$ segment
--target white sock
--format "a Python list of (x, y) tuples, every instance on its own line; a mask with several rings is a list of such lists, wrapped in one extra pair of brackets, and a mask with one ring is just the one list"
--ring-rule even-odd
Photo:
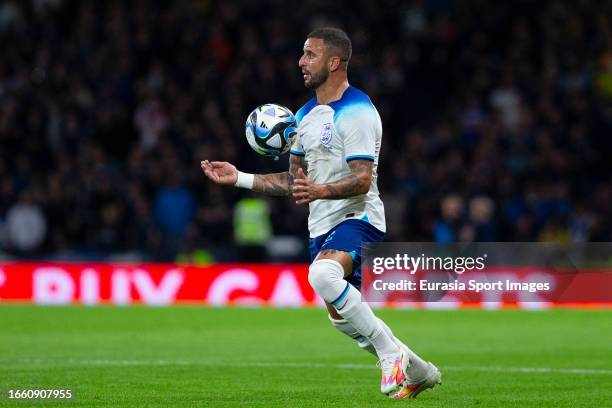
[(339, 262), (329, 259), (324, 259), (313, 262), (310, 267), (308, 279), (315, 292), (325, 300), (333, 305), (341, 316), (359, 333), (368, 339), (380, 356), (399, 352), (399, 348), (387, 334), (367, 303), (363, 302), (359, 291), (343, 279), (344, 269)]
[(348, 282), (343, 279), (344, 273), (344, 269), (340, 263), (334, 260), (328, 259), (321, 259), (314, 262), (310, 265), (308, 279), (310, 284), (317, 294), (326, 301), (334, 305), (345, 302), (345, 299), (348, 292), (347, 286)]
[[(394, 336), (391, 330), (382, 319), (378, 318), (378, 320), (384, 330), (397, 346), (407, 351), (409, 359), (408, 375), (411, 381), (418, 382), (426, 377), (428, 368), (428, 364), (400, 340)], [(337, 320), (328, 315), (329, 320), (336, 329), (355, 340), (360, 348), (379, 358), (375, 348), (369, 340), (362, 335), (345, 319)]]
[(349, 284), (349, 289), (346, 297), (346, 301), (341, 305), (335, 306), (339, 314), (357, 330), (361, 334), (367, 338), (374, 347), (378, 356), (382, 356), (399, 352), (399, 348), (383, 328), (367, 303), (362, 301), (360, 292)]
[(362, 349), (372, 354), (376, 357), (378, 357), (375, 349), (368, 339), (359, 333), (349, 322), (344, 319), (337, 320), (328, 315), (328, 317), (332, 325), (339, 331), (356, 341), (358, 346)]

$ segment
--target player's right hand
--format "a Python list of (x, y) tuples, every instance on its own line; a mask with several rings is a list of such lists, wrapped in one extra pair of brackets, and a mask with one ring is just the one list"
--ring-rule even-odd
[(201, 163), (201, 167), (204, 173), (207, 177), (213, 181), (218, 184), (233, 185), (237, 182), (238, 172), (235, 166), (230, 163), (226, 162), (220, 162), (216, 161), (210, 162), (207, 160), (203, 160)]

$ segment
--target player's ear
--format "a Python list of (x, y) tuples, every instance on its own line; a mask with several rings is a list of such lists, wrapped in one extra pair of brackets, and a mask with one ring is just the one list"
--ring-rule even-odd
[(339, 57), (335, 56), (332, 57), (328, 59), (328, 68), (330, 72), (334, 72), (334, 71), (338, 70), (341, 64), (341, 60)]

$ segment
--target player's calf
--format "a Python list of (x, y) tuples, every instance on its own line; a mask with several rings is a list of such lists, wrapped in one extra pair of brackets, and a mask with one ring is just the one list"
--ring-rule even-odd
[(376, 357), (378, 356), (374, 347), (367, 338), (359, 333), (349, 322), (344, 319), (335, 319), (330, 315), (328, 315), (329, 319), (332, 324), (337, 330), (351, 338), (356, 341), (358, 346), (362, 349), (370, 353)]

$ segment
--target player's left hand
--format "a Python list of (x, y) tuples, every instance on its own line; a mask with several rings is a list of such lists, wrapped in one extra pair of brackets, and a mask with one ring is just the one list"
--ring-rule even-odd
[(292, 194), (295, 200), (296, 204), (306, 204), (310, 202), (320, 198), (320, 185), (316, 184), (309, 180), (301, 168), (299, 168), (296, 173), (293, 183)]

